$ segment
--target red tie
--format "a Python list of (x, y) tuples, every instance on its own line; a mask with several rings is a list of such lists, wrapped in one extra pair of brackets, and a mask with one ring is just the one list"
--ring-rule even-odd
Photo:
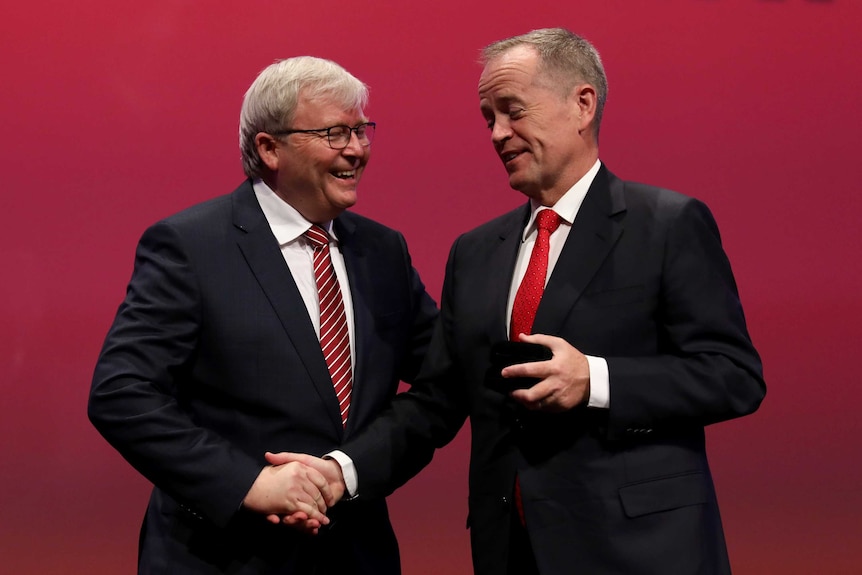
[(561, 218), (557, 213), (550, 209), (545, 209), (537, 213), (537, 235), (526, 272), (517, 292), (513, 305), (510, 329), (510, 339), (516, 341), (519, 333), (530, 334), (538, 306), (543, 294), (547, 276), (550, 235), (560, 226)]
[[(560, 226), (561, 218), (557, 213), (550, 209), (544, 209), (537, 214), (537, 235), (526, 272), (516, 294), (513, 306), (510, 328), (510, 339), (516, 341), (520, 333), (530, 334), (538, 306), (543, 294), (547, 276), (550, 235)], [(519, 480), (516, 475), (514, 490), (514, 497), (517, 511), (522, 525), (526, 525), (523, 507)]]
[(323, 353), (340, 406), (342, 424), (346, 425), (350, 403), (350, 395), (352, 387), (352, 372), (348, 326), (340, 289), (331, 260), (329, 246), (329, 235), (321, 226), (313, 225), (305, 234), (314, 248), (313, 261), (315, 278), (318, 290), (320, 314), (320, 342)]

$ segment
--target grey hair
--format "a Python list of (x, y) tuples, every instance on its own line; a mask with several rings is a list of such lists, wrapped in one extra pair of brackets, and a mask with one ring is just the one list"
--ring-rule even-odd
[(368, 101), (368, 87), (335, 62), (311, 56), (301, 56), (277, 61), (263, 70), (248, 89), (243, 100), (239, 124), (239, 143), (244, 171), (249, 178), (261, 177), (264, 166), (255, 144), (255, 136), (261, 132), (271, 133), (286, 128), (293, 119), (300, 96), (316, 99), (324, 97), (347, 110), (357, 109), (364, 110)]
[(598, 52), (592, 44), (582, 37), (563, 28), (549, 28), (536, 30), (492, 43), (482, 50), (480, 61), (483, 65), (514, 48), (521, 45), (531, 47), (539, 54), (539, 72), (567, 95), (576, 84), (584, 82), (593, 86), (597, 94), (597, 102), (595, 118), (595, 134), (597, 138), (608, 91), (607, 78)]

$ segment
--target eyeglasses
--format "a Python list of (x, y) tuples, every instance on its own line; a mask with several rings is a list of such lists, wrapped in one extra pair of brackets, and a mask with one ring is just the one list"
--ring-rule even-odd
[(328, 144), (333, 150), (341, 150), (347, 147), (351, 139), (352, 133), (355, 133), (360, 144), (365, 148), (370, 145), (374, 135), (376, 126), (376, 122), (367, 122), (354, 127), (350, 127), (346, 125), (339, 125), (326, 128), (316, 129), (289, 129), (272, 132), (272, 136), (288, 135), (298, 133), (314, 133), (323, 137), (324, 132), (327, 138)]

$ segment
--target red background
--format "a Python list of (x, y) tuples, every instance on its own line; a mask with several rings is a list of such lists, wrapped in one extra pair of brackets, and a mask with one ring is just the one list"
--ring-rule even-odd
[[(856, 355), (860, 350), (860, 239), (862, 120), (860, 97), (862, 4), (852, 0), (691, 0), (578, 2), (437, 0), (427, 3), (328, 0), (324, 2), (155, 0), (130, 4), (97, 0), (8, 2), (0, 10), (0, 164), (2, 171), (0, 389), (0, 572), (124, 574), (134, 570), (137, 532), (150, 487), (91, 428), (84, 413), (90, 378), (99, 347), (129, 279), (135, 242), (147, 224), (191, 204), (232, 190), (242, 179), (236, 136), (240, 99), (257, 72), (276, 59), (305, 53), (333, 58), (372, 86), (371, 116), (380, 124), (372, 161), (361, 186), (358, 211), (404, 231), (431, 294), (438, 297), (447, 249), (457, 234), (521, 202), (492, 151), (476, 98), (477, 50), (490, 41), (543, 26), (566, 26), (587, 36), (601, 50), (611, 82), (603, 129), (601, 157), (619, 176), (669, 187), (704, 199), (714, 211), (735, 270), (752, 335), (763, 357), (769, 393), (759, 413), (709, 429), (710, 454), (736, 574), (862, 573), (860, 405)], [(402, 546), (405, 575), (470, 572), (466, 510), (467, 429), (424, 472), (389, 500)]]

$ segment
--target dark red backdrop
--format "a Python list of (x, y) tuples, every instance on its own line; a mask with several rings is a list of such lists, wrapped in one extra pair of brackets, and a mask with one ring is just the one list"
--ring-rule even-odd
[[(618, 175), (672, 188), (702, 198), (713, 208), (734, 266), (753, 337), (763, 356), (770, 391), (761, 410), (752, 417), (709, 429), (710, 449), (736, 574), (862, 573), (862, 478), (857, 357), (860, 349), (860, 223), (860, 78), (862, 5), (854, 0), (679, 0), (576, 3), (439, 0), (428, 3), (262, 1), (226, 3), (159, 0), (131, 5), (101, 0), (10, 2), (0, 12), (0, 163), (3, 175), (0, 302), (0, 442), (0, 572), (17, 574), (128, 573), (134, 570), (137, 529), (150, 487), (89, 427), (84, 410), (94, 360), (130, 273), (134, 246), (146, 224), (195, 202), (230, 191), (242, 179), (235, 136), (241, 96), (258, 71), (277, 58), (310, 53), (337, 60), (372, 86), (371, 116), (380, 124), (372, 163), (361, 186), (358, 210), (404, 231), (431, 294), (439, 294), (446, 251), (457, 234), (519, 203), (493, 153), (477, 104), (477, 50), (490, 41), (539, 27), (563, 25), (590, 37), (603, 54), (611, 84), (600, 156)], [(466, 431), (426, 471), (390, 499), (407, 575), (470, 572), (466, 523)]]

